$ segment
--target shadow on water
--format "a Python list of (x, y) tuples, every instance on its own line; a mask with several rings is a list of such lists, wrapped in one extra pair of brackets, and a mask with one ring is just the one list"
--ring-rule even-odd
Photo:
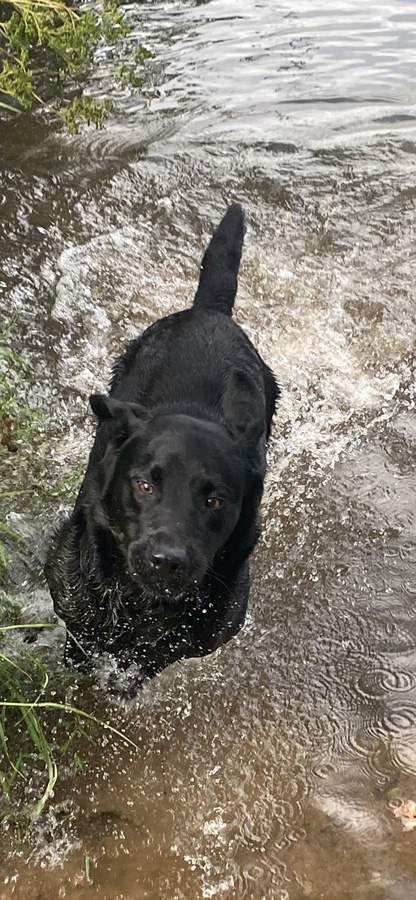
[[(243, 202), (248, 226), (235, 315), (276, 372), (283, 390), (270, 451), (270, 467), (262, 514), (262, 538), (255, 554), (249, 619), (241, 635), (211, 657), (175, 665), (149, 684), (129, 708), (113, 710), (112, 720), (140, 746), (138, 752), (102, 733), (82, 747), (83, 771), (63, 770), (47, 813), (24, 841), (8, 829), (3, 833), (0, 898), (130, 900), (165, 897), (270, 900), (408, 900), (416, 890), (414, 832), (404, 833), (393, 808), (416, 797), (415, 533), (414, 529), (416, 440), (414, 384), (416, 321), (412, 263), (414, 226), (416, 133), (413, 120), (415, 19), (410, 3), (382, 3), (372, 10), (352, 0), (331, 13), (303, 0), (297, 6), (241, 3), (238, 15), (227, 1), (151, 5), (127, 8), (138, 36), (158, 50), (151, 81), (136, 110), (130, 96), (102, 134), (85, 132), (75, 140), (45, 128), (41, 120), (23, 118), (2, 125), (2, 314), (18, 313), (21, 348), (38, 380), (29, 400), (45, 413), (48, 475), (52, 480), (85, 465), (93, 429), (86, 397), (107, 385), (111, 361), (126, 341), (156, 318), (190, 303), (206, 238), (231, 198)], [(26, 618), (50, 615), (50, 601), (38, 570), (48, 535), (64, 504), (51, 498), (36, 514), (23, 504), (9, 520), (27, 539), (26, 549), (11, 573)], [(98, 678), (72, 687), (72, 700), (105, 718), (109, 708)]]

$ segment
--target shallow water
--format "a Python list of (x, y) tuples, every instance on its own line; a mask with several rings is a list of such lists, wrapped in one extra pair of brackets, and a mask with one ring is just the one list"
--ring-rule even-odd
[[(341, 3), (331, 12), (309, 0), (281, 4), (215, 1), (197, 4), (166, 2), (127, 7), (137, 37), (156, 50), (144, 98), (119, 91), (119, 112), (102, 132), (85, 131), (75, 140), (26, 117), (1, 125), (3, 203), (0, 209), (2, 311), (18, 311), (22, 350), (38, 376), (30, 401), (43, 410), (50, 425), (47, 448), (49, 472), (56, 479), (85, 465), (92, 434), (87, 395), (106, 386), (112, 360), (128, 339), (156, 318), (191, 303), (203, 247), (228, 202), (237, 198), (246, 209), (247, 232), (235, 315), (276, 373), (283, 392), (270, 449), (270, 467), (262, 514), (262, 538), (255, 553), (249, 619), (241, 635), (211, 657), (175, 665), (149, 684), (129, 709), (114, 710), (113, 721), (142, 748), (136, 752), (105, 734), (83, 748), (84, 772), (62, 774), (48, 813), (25, 842), (4, 833), (0, 898), (136, 900), (140, 898), (290, 900), (408, 900), (416, 891), (415, 832), (404, 833), (393, 807), (416, 797), (415, 505), (416, 489), (414, 214), (416, 191), (416, 13), (411, 2)], [(39, 571), (48, 535), (63, 504), (50, 500), (39, 514), (20, 506), (9, 522), (30, 540), (13, 573), (26, 619), (48, 615), (51, 607)], [(108, 703), (98, 684), (79, 685), (79, 703), (108, 716)], [(109, 63), (104, 50), (100, 62), (103, 79)]]

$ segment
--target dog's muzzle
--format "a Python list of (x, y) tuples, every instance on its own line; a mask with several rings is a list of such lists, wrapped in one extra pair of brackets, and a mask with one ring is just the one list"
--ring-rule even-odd
[(204, 568), (195, 564), (191, 554), (186, 547), (166, 543), (144, 549), (138, 541), (129, 545), (127, 556), (127, 563), (130, 576), (148, 591), (166, 594), (171, 600), (184, 593), (184, 591), (200, 579), (204, 572)]

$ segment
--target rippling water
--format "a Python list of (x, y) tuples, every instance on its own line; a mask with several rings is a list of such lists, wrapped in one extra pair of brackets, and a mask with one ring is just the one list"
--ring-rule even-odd
[[(414, 838), (391, 813), (399, 803), (416, 798), (415, 522), (416, 488), (414, 217), (416, 190), (416, 12), (413, 2), (342, 2), (330, 11), (308, 0), (294, 4), (219, 0), (197, 4), (168, 1), (127, 6), (133, 41), (142, 39), (157, 52), (141, 99), (115, 88), (120, 109), (103, 132), (87, 132), (73, 140), (25, 116), (2, 125), (1, 309), (19, 313), (22, 350), (38, 375), (30, 402), (41, 407), (50, 423), (47, 449), (51, 478), (85, 465), (92, 432), (86, 397), (107, 384), (111, 361), (127, 340), (156, 318), (191, 302), (203, 247), (228, 202), (238, 198), (246, 209), (248, 227), (235, 315), (278, 376), (283, 392), (270, 452), (270, 469), (262, 516), (262, 538), (255, 555), (249, 621), (240, 636), (211, 657), (173, 666), (147, 686), (130, 709), (114, 711), (115, 722), (142, 747), (139, 754), (106, 737), (84, 747), (84, 772), (63, 774), (46, 818), (25, 843), (5, 833), (0, 898), (136, 900), (143, 898), (288, 900), (407, 900), (416, 893)], [(40, 576), (22, 577), (38, 564), (58, 510), (52, 502), (40, 515), (20, 507), (10, 523), (29, 538), (26, 556), (15, 571), (16, 590), (26, 617), (48, 615), (49, 599)], [(98, 684), (80, 686), (82, 702), (104, 716), (108, 712)], [(109, 68), (107, 50), (99, 58), (101, 79)], [(90, 859), (90, 882), (85, 875), (85, 857)]]

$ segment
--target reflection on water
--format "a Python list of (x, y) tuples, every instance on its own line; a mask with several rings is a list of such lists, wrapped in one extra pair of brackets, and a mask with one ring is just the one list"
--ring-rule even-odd
[[(135, 29), (157, 52), (145, 98), (135, 105), (126, 93), (121, 112), (102, 133), (85, 132), (74, 141), (24, 117), (2, 125), (2, 310), (19, 312), (22, 350), (38, 376), (31, 400), (49, 418), (48, 461), (52, 478), (85, 464), (91, 438), (87, 394), (106, 387), (111, 361), (125, 342), (153, 320), (191, 302), (202, 250), (226, 203), (238, 198), (247, 210), (247, 234), (235, 315), (278, 375), (283, 391), (270, 452), (270, 469), (262, 516), (262, 537), (255, 555), (249, 619), (241, 635), (210, 658), (174, 665), (146, 687), (130, 709), (114, 710), (114, 721), (142, 748), (138, 753), (105, 735), (82, 748), (83, 772), (63, 772), (48, 813), (25, 842), (4, 832), (0, 897), (116, 900), (222, 898), (342, 900), (408, 900), (416, 891), (414, 838), (391, 813), (401, 801), (416, 799), (415, 533), (414, 528), (416, 439), (414, 382), (416, 321), (412, 266), (415, 195), (415, 12), (410, 2), (339, 3), (333, 12), (303, 0), (295, 8), (265, 0), (256, 4), (213, 0), (207, 3), (161, 3), (127, 7)], [(39, 517), (22, 507), (11, 523), (28, 537), (25, 568), (34, 569), (58, 511), (52, 501)], [(16, 566), (16, 589), (28, 617), (47, 615), (50, 601), (42, 582), (22, 586)], [(97, 681), (73, 688), (73, 700), (105, 717), (109, 707)]]
[[(215, 0), (194, 10), (177, 13), (174, 21), (187, 32), (178, 47), (178, 34), (165, 19), (171, 46), (166, 55), (168, 63), (161, 96), (152, 100), (153, 109), (167, 111), (186, 102), (190, 122), (181, 128), (183, 138), (190, 141), (216, 139), (224, 134), (251, 144), (256, 140), (304, 141), (307, 132), (310, 145), (331, 138), (337, 142), (343, 133), (363, 135), (363, 131), (379, 132), (395, 122), (414, 125), (416, 18), (413, 5), (408, 2), (393, 3), (389, 0), (364, 6), (359, 0), (339, 1), (333, 10), (317, 6), (310, 0), (300, 0), (295, 6), (286, 0), (276, 4), (261, 0), (254, 5), (248, 0), (239, 3), (238, 14), (233, 1)], [(153, 22), (160, 31), (158, 12), (146, 21), (149, 38), (153, 38)]]

